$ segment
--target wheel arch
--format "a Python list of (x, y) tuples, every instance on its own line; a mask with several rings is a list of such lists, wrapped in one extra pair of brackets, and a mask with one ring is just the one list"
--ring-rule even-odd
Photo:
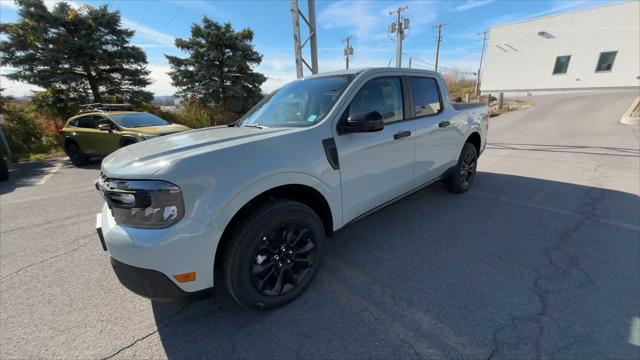
[(476, 131), (473, 131), (467, 138), (464, 143), (469, 143), (473, 144), (476, 149), (478, 155), (479, 155), (481, 150), (482, 140), (480, 133)]
[(62, 141), (63, 149), (65, 149), (66, 150), (69, 145), (73, 143), (74, 143), (79, 146), (78, 142), (73, 138), (69, 136), (64, 136)]
[(221, 258), (225, 252), (226, 247), (230, 244), (232, 234), (234, 230), (242, 221), (257, 205), (276, 199), (287, 199), (297, 201), (310, 207), (319, 217), (322, 222), (327, 236), (329, 237), (333, 235), (335, 223), (334, 218), (336, 214), (332, 209), (329, 201), (325, 195), (318, 189), (308, 184), (300, 183), (289, 183), (271, 187), (255, 195), (236, 211), (225, 226), (215, 250), (214, 267), (218, 267), (222, 263)]

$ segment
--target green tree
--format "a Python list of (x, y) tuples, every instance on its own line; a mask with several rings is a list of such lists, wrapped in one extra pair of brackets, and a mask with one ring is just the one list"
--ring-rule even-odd
[(152, 93), (143, 90), (149, 83), (146, 54), (140, 48), (128, 44), (135, 32), (122, 27), (120, 13), (116, 11), (109, 11), (106, 5), (98, 7), (83, 5), (76, 9), (66, 2), (58, 2), (50, 12), (41, 0), (15, 0), (18, 7), (19, 19), (14, 23), (0, 24), (0, 34), (4, 35), (4, 39), (0, 42), (0, 65), (14, 67), (16, 71), (5, 76), (11, 79), (28, 83), (41, 87), (62, 98), (84, 101), (91, 99), (96, 102), (115, 100), (123, 100), (138, 103), (152, 100)]
[(204, 16), (202, 25), (193, 24), (191, 30), (191, 37), (187, 39), (176, 39), (175, 45), (182, 50), (190, 55), (185, 58), (166, 55), (171, 67), (170, 75), (173, 85), (179, 89), (179, 94), (189, 98), (195, 98), (203, 105), (214, 105), (240, 112), (245, 111), (259, 101), (262, 96), (260, 86), (267, 79), (261, 74), (253, 71), (253, 66), (260, 64), (262, 57), (252, 46), (253, 32), (249, 27), (235, 32), (230, 23), (220, 24)]

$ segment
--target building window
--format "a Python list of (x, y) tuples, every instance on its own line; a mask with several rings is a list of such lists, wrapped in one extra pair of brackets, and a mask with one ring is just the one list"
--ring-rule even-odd
[(553, 71), (553, 75), (560, 74), (566, 74), (567, 72), (571, 56), (558, 56), (556, 59), (555, 65)]
[(596, 69), (596, 72), (604, 72), (611, 71), (617, 54), (617, 51), (613, 51), (609, 52), (604, 52), (600, 53), (600, 54)]

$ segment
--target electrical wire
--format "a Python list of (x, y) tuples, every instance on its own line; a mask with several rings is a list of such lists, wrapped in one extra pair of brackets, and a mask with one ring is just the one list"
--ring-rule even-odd
[(161, 32), (153, 39), (153, 43), (154, 42), (162, 35), (169, 25), (173, 22), (183, 9), (185, 6), (186, 2), (183, 2), (181, 7), (179, 8), (177, 12), (175, 12), (173, 16), (163, 27), (159, 32)]
[(136, 31), (139, 26), (140, 25), (141, 25), (143, 20), (145, 19), (151, 8), (154, 3), (154, 1), (147, 1), (149, 2), (149, 6), (146, 9), (143, 14), (138, 20), (136, 23), (136, 28), (135, 26), (134, 32)]

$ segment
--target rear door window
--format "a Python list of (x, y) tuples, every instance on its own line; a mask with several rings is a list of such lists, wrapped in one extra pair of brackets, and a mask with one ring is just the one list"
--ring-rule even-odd
[(426, 116), (436, 114), (442, 111), (442, 103), (437, 85), (436, 80), (432, 78), (412, 77), (411, 76), (410, 81), (416, 117)]

